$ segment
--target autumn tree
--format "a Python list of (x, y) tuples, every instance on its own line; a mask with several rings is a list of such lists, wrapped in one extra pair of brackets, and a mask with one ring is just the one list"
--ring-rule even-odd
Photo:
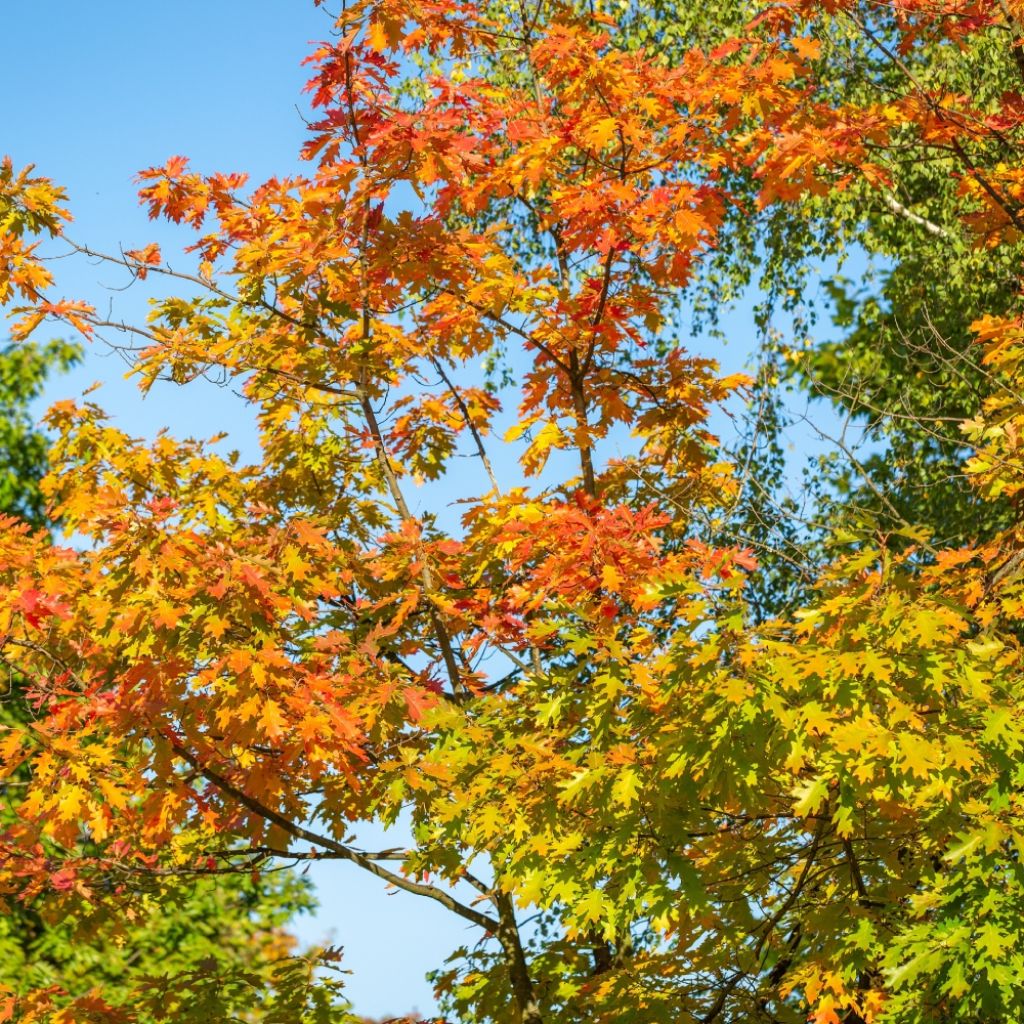
[[(138, 909), (125, 920), (104, 913), (103, 907), (83, 904), (71, 912), (60, 901), (42, 895), (23, 903), (14, 892), (7, 895), (0, 918), (0, 985), (9, 993), (58, 990), (80, 1003), (97, 990), (111, 1006), (135, 1006), (140, 1022), (161, 1019), (177, 1002), (166, 994), (169, 986), (188, 989), (194, 1012), (213, 1022), (241, 1008), (252, 1015), (255, 1007), (269, 1004), (275, 969), (290, 954), (293, 944), (283, 927), (291, 916), (311, 906), (308, 888), (294, 874), (279, 871), (256, 877), (229, 875), (216, 879), (167, 876), (149, 879), (138, 893)], [(57, 342), (41, 345), (25, 342), (0, 350), (0, 510), (9, 530), (13, 514), (40, 529), (47, 525), (39, 485), (45, 471), (49, 438), (36, 426), (30, 405), (39, 398), (48, 375), (68, 368), (81, 356), (78, 346)], [(7, 671), (0, 719), (5, 729), (23, 727), (35, 720), (35, 709), (23, 691), (25, 681), (16, 671)], [(18, 792), (31, 778), (23, 768), (6, 777), (0, 820), (6, 830), (18, 818)], [(154, 1001), (165, 1004), (154, 1015), (141, 1006), (148, 988)], [(50, 884), (59, 894), (63, 883), (56, 875)]]
[[(1012, 523), (1013, 509), (978, 493), (959, 470), (967, 453), (961, 428), (991, 386), (970, 326), (982, 310), (994, 316), (1019, 310), (1019, 241), (1004, 232), (998, 246), (977, 243), (978, 190), (1012, 223), (1017, 203), (993, 184), (1018, 141), (1007, 99), (1020, 93), (1022, 68), (1018, 16), (1012, 5), (957, 9), (952, 13), (910, 5), (839, 5), (808, 18), (804, 28), (822, 47), (815, 67), (817, 90), (834, 105), (866, 105), (879, 100), (922, 105), (930, 116), (909, 118), (881, 145), (871, 139), (871, 157), (885, 172), (884, 185), (861, 175), (845, 177), (840, 188), (808, 190), (794, 202), (767, 205), (752, 216), (752, 203), (739, 204), (693, 291), (696, 308), (713, 318), (727, 298), (756, 280), (764, 294), (758, 314), (767, 328), (773, 310), (795, 317), (791, 337), (765, 336), (763, 368), (771, 376), (794, 376), (810, 394), (829, 402), (859, 425), (845, 439), (856, 451), (832, 444), (821, 466), (835, 489), (830, 508), (815, 510), (825, 519), (841, 516), (851, 528), (864, 521), (895, 529), (909, 522), (926, 525), (949, 547), (989, 537)], [(672, 56), (698, 42), (714, 47), (736, 37), (759, 12), (756, 6), (739, 0), (678, 19), (671, 3), (630, 6), (623, 38), (630, 45), (650, 45), (655, 38)], [(849, 280), (843, 263), (852, 249), (871, 258), (874, 277)], [(953, 43), (945, 30), (933, 31), (942, 16), (970, 25), (969, 44)], [(925, 128), (933, 114), (950, 125), (975, 125), (956, 137)], [(756, 173), (731, 183), (733, 191), (749, 196), (761, 188)], [(813, 334), (821, 338), (823, 315), (832, 317), (834, 339), (806, 348)], [(824, 269), (825, 303), (812, 294)], [(844, 167), (835, 166), (833, 182), (843, 176)]]
[[(970, 96), (975, 114), (991, 119), (995, 131), (965, 134), (955, 146), (942, 137), (926, 135), (910, 118), (885, 146), (874, 144), (871, 158), (885, 170), (886, 186), (834, 166), (831, 180), (843, 187), (810, 189), (788, 203), (757, 204), (763, 182), (754, 167), (740, 169), (728, 183), (733, 197), (713, 250), (704, 256), (690, 285), (679, 292), (678, 328), (707, 343), (724, 311), (739, 300), (755, 302), (750, 332), (760, 335), (760, 352), (750, 368), (755, 384), (741, 443), (732, 445), (732, 460), (743, 468), (744, 499), (719, 535), (755, 548), (762, 568), (747, 590), (748, 606), (777, 611), (806, 596), (807, 574), (793, 563), (813, 564), (833, 541), (837, 521), (856, 535), (922, 524), (949, 546), (986, 539), (1013, 522), (1008, 502), (981, 496), (959, 470), (969, 451), (959, 424), (971, 417), (990, 385), (971, 327), (980, 310), (1009, 313), (1019, 307), (1017, 242), (1004, 236), (998, 248), (980, 245), (969, 219), (977, 207), (963, 177), (1004, 160), (1013, 132), (996, 128), (1008, 97), (1019, 92), (1021, 69), (1015, 14), (1006, 6), (973, 23), (969, 45), (951, 45), (947, 34), (923, 31), (906, 47), (900, 21), (911, 9), (886, 5), (818, 9), (802, 26), (821, 48), (815, 64), (816, 90), (834, 106), (868, 104), (882, 96), (927, 102), (934, 96)], [(626, 49), (653, 48), (664, 62), (677, 62), (691, 47), (728, 47), (762, 11), (746, 0), (687, 8), (658, 1), (623, 5), (616, 12), (616, 43)], [(809, 434), (823, 452), (801, 475), (785, 455), (787, 434)], [(490, 73), (505, 78), (520, 73), (516, 56), (497, 50)], [(806, 396), (833, 406), (839, 418), (818, 415), (803, 423)], [(779, 384), (796, 381), (803, 393), (786, 397)], [(893, 531), (890, 544), (904, 543)]]
[[(948, 546), (871, 478), (879, 501), (898, 510), (874, 532), (835, 535), (832, 559), (792, 567), (814, 581), (804, 608), (778, 619), (751, 615), (745, 591), (760, 569), (751, 550), (719, 539), (743, 494), (743, 471), (726, 460), (705, 419), (750, 385), (681, 346), (673, 312), (738, 216), (870, 194), (901, 219), (924, 218), (892, 190), (900, 152), (931, 147), (956, 156), (955, 229), (995, 260), (1013, 260), (1021, 172), (1011, 158), (1024, 106), (1018, 93), (958, 92), (901, 70), (909, 54), (971, 51), (1011, 23), (1014, 5), (905, 2), (877, 6), (886, 31), (870, 41), (909, 85), (896, 92), (867, 74), (839, 91), (818, 36), (839, 17), (864, 20), (858, 4), (788, 3), (740, 19), (725, 42), (667, 53), (636, 46), (628, 18), (560, 2), (494, 9), (442, 0), (383, 0), (350, 6), (312, 56), (309, 173), (250, 187), (241, 173), (199, 174), (180, 156), (139, 175), (149, 212), (196, 229), (194, 272), (172, 268), (156, 247), (96, 255), (71, 235), (61, 189), (30, 171), (0, 173), (0, 290), (20, 339), (53, 320), (83, 335), (135, 340), (141, 386), (218, 372), (241, 388), (259, 421), (261, 460), (249, 465), (214, 442), (163, 436), (150, 445), (116, 430), (95, 404), (60, 403), (51, 410), (54, 470), (44, 485), (52, 514), (88, 543), (68, 549), (10, 520), (0, 542), (0, 636), (38, 711), (32, 724), (4, 732), (0, 759), (28, 779), (0, 851), (6, 888), (67, 907), (136, 907), (144, 878), (267, 871), (271, 864), (335, 858), (444, 907), (473, 926), (475, 936), (436, 980), (443, 1005), (460, 1020), (517, 1023), (597, 1021), (1004, 1021), (1022, 1012), (1021, 807), (1020, 534), (1004, 517)], [(976, 501), (1013, 503), (1020, 491), (1018, 370), (1024, 330), (1008, 302), (975, 318), (984, 385), (964, 432)], [(184, 294), (156, 301), (147, 324), (126, 325), (57, 292), (39, 242), (165, 279)], [(350, 836), (359, 821), (412, 821), (410, 848), (366, 852)], [(277, 1017), (326, 1020), (345, 1013), (309, 983)], [(8, 1016), (45, 1020), (55, 999), (42, 992), (9, 1004)], [(507, 360), (504, 390), (476, 370), (499, 353)], [(101, 990), (74, 1013), (114, 1014)]]

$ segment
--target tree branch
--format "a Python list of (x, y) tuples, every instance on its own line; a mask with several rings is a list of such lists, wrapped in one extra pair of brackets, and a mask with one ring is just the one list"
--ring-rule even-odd
[(416, 882), (381, 866), (369, 855), (357, 851), (326, 836), (319, 835), (292, 821), (250, 796), (212, 769), (202, 764), (194, 755), (172, 739), (171, 745), (176, 754), (183, 759), (212, 784), (254, 813), (296, 838), (332, 852), (336, 858), (348, 860), (399, 889), (432, 899), (463, 918), (496, 936), (502, 928), (498, 921), (459, 902), (449, 893), (430, 884)]

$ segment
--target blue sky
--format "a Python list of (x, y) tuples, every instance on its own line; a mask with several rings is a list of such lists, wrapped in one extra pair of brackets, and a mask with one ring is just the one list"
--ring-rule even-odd
[[(174, 229), (151, 223), (135, 201), (133, 177), (138, 170), (183, 153), (202, 171), (246, 171), (256, 181), (300, 169), (297, 154), (304, 135), (301, 88), (307, 76), (300, 64), (310, 41), (327, 36), (329, 18), (308, 0), (184, 0), (144, 5), (118, 0), (51, 0), (49, 4), (5, 3), (0, 89), (7, 100), (0, 128), (0, 151), (67, 186), (76, 222), (71, 235), (103, 251), (140, 247), (156, 240), (169, 255), (185, 240)], [(322, 906), (316, 917), (298, 923), (301, 938), (314, 941), (330, 934), (345, 950), (349, 994), (360, 1012), (378, 1016), (434, 1007), (424, 974), (468, 937), (462, 922), (440, 907), (403, 893), (388, 894), (377, 880), (348, 865), (317, 865), (312, 873)], [(253, 443), (250, 419), (237, 395), (211, 385), (157, 386), (144, 401), (124, 376), (123, 360), (95, 346), (80, 369), (50, 384), (47, 400), (76, 395), (97, 380), (104, 385), (94, 397), (126, 431), (148, 437), (166, 425), (176, 433), (208, 436), (226, 429), (243, 451)], [(111, 308), (114, 318), (142, 321), (147, 294), (143, 289), (115, 290), (122, 282), (110, 268), (70, 259), (57, 266), (62, 292)], [(715, 352), (731, 371), (743, 365), (756, 340), (749, 314), (741, 307), (727, 321), (734, 338), (728, 350)], [(362, 837), (367, 847), (394, 845), (402, 840), (370, 832)]]

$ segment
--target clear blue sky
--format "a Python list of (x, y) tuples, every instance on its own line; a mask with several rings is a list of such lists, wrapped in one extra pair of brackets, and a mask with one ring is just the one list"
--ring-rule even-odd
[[(10, 154), (16, 165), (29, 163), (68, 188), (76, 220), (73, 235), (99, 249), (136, 248), (156, 240), (169, 255), (184, 237), (151, 222), (136, 204), (133, 175), (178, 153), (189, 156), (198, 171), (247, 171), (255, 181), (296, 170), (303, 132), (301, 87), (307, 77), (300, 64), (310, 41), (326, 37), (329, 19), (308, 0), (177, 0), (143, 4), (119, 0), (53, 0), (43, 3), (4, 3), (0, 90), (7, 99), (0, 128), (0, 154)], [(322, 906), (316, 918), (298, 923), (301, 937), (313, 941), (329, 934), (345, 948), (350, 995), (359, 1011), (375, 1017), (434, 1007), (424, 974), (467, 938), (461, 923), (441, 908), (403, 893), (387, 894), (377, 880), (343, 864), (316, 866), (313, 876)], [(205, 436), (225, 429), (243, 450), (251, 445), (251, 425), (238, 396), (211, 386), (157, 387), (145, 401), (124, 377), (124, 363), (96, 347), (78, 371), (51, 384), (48, 400), (78, 394), (96, 380), (104, 383), (96, 398), (128, 432), (149, 436), (165, 425), (177, 433)], [(112, 308), (113, 316), (139, 322), (145, 314), (145, 291), (103, 290), (121, 282), (108, 268), (68, 260), (57, 267), (63, 293)], [(741, 309), (728, 321), (736, 330), (730, 351), (715, 353), (733, 370), (743, 363), (755, 340), (749, 316)], [(402, 841), (377, 835), (376, 841), (388, 846)]]

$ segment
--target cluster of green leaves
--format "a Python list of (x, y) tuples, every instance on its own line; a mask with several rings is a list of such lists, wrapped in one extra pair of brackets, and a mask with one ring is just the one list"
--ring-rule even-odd
[(47, 469), (47, 438), (38, 428), (30, 411), (31, 403), (40, 398), (48, 373), (70, 369), (80, 358), (81, 350), (79, 346), (65, 342), (54, 341), (44, 345), (34, 344), (9, 344), (0, 348), (0, 513), (14, 514), (38, 525), (45, 523), (44, 510), (45, 503), (39, 489), (39, 483)]
[[(855, 174), (844, 188), (805, 196), (797, 203), (771, 206), (753, 217), (754, 201), (743, 204), (697, 287), (697, 305), (715, 313), (725, 299), (754, 282), (763, 296), (759, 312), (766, 328), (777, 311), (793, 316), (782, 351), (769, 331), (764, 334), (764, 357), (773, 371), (837, 413), (838, 425), (824, 436), (826, 454), (815, 456), (804, 485), (816, 489), (816, 504), (807, 517), (862, 536), (878, 531), (895, 533), (912, 523), (929, 531), (939, 545), (985, 542), (1014, 521), (1010, 504), (981, 497), (960, 471), (970, 451), (960, 427), (992, 387), (970, 329), (981, 310), (999, 315), (1019, 310), (1020, 243), (1004, 238), (998, 247), (982, 244), (966, 220), (974, 205), (961, 189), (964, 153), (944, 142), (931, 142), (907, 124), (875, 154), (893, 185), (885, 188)], [(1015, 25), (1008, 11), (963, 47), (924, 33), (912, 47), (901, 47), (892, 8), (878, 7), (817, 18), (808, 26), (822, 46), (818, 72), (835, 105), (858, 105), (883, 96), (894, 100), (913, 91), (969, 97), (982, 114), (996, 114), (1004, 97), (1020, 90), (1022, 69)], [(753, 515), (783, 524), (793, 518), (777, 514), (793, 474), (792, 463), (787, 471), (766, 474), (771, 486), (754, 491)], [(973, 161), (1013, 160), (1014, 142), (994, 134)], [(765, 434), (786, 430), (793, 417), (758, 420)], [(857, 281), (845, 277), (847, 260), (863, 270)], [(730, 11), (723, 17), (722, 34), (729, 32), (735, 18)], [(812, 528), (805, 538), (827, 539), (828, 532)], [(703, 19), (718, 21), (718, 8), (703, 11)], [(661, 25), (673, 21), (671, 10), (661, 10)], [(787, 604), (784, 588), (775, 594), (777, 606)], [(758, 183), (746, 182), (749, 197)]]

